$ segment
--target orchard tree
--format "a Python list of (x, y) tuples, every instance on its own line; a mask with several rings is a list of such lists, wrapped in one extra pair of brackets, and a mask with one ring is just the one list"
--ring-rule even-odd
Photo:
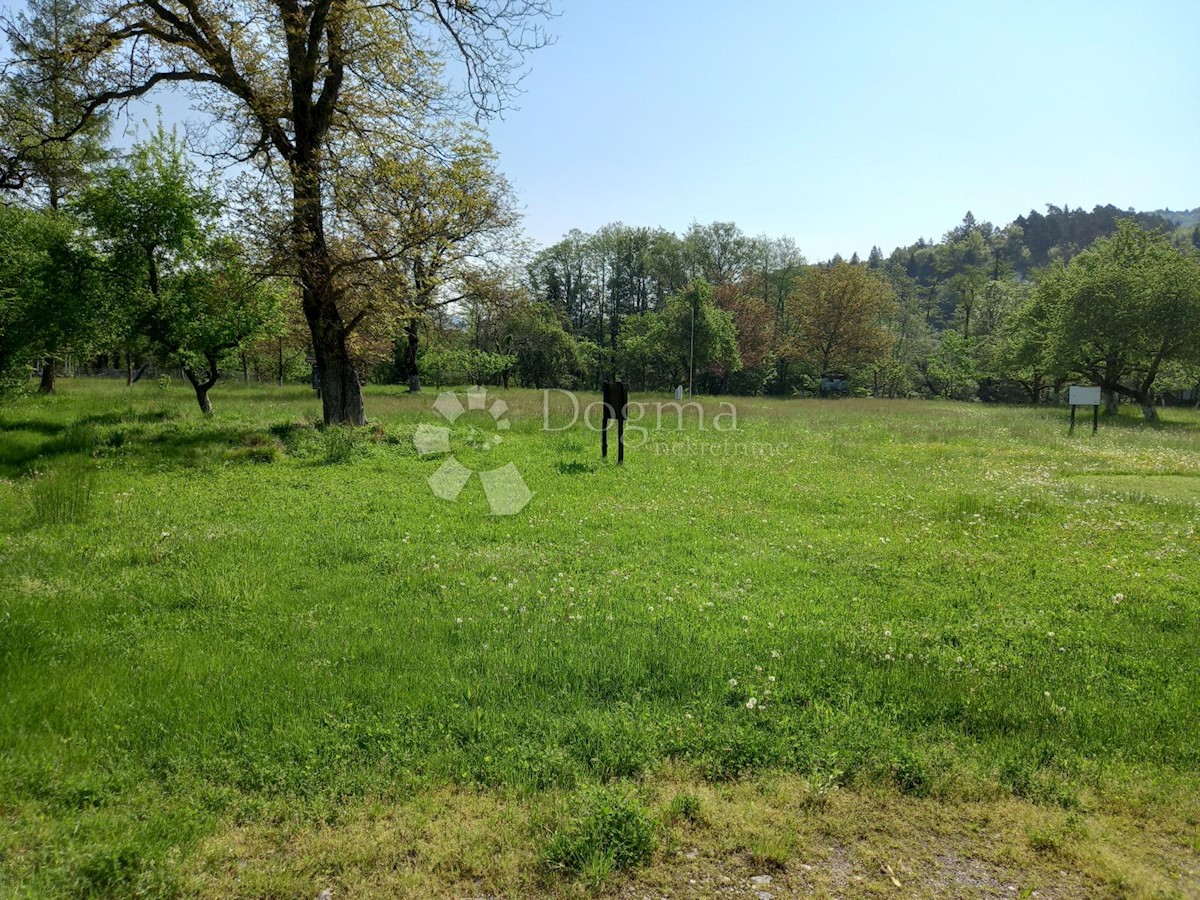
[[(68, 51), (86, 36), (91, 7), (86, 0), (29, 0), (23, 13), (0, 22), (13, 59), (0, 76), (0, 159), (10, 162), (0, 174), (0, 186), (11, 190), (23, 201), (58, 214), (85, 183), (93, 167), (106, 158), (104, 143), (109, 128), (106, 115), (93, 116), (67, 140), (54, 140), (77, 121), (87, 93), (86, 66)], [(86, 255), (66, 231), (66, 220), (50, 227), (59, 236), (51, 280), (55, 283), (40, 317), (46, 329), (34, 337), (42, 362), (40, 393), (54, 393), (59, 360), (66, 351), (79, 348), (94, 321), (94, 298), (81, 293), (88, 276)]]
[(42, 293), (41, 273), (49, 262), (46, 247), (46, 218), (41, 212), (0, 204), (0, 393), (9, 393), (23, 386), (37, 357), (39, 331), (37, 310)]
[(1052, 270), (1037, 288), (1052, 323), (1055, 353), (1068, 369), (1102, 387), (1107, 395), (1109, 411), (1114, 413), (1119, 395), (1138, 401), (1147, 422), (1158, 421), (1154, 404), (1156, 382), (1166, 363), (1200, 359), (1200, 264), (1195, 257), (1180, 252), (1162, 232), (1149, 232), (1131, 220), (1120, 220), (1115, 235), (1097, 240), (1068, 264)]
[(1051, 319), (1052, 312), (1041, 296), (1029, 294), (1020, 298), (1017, 305), (1005, 319), (997, 331), (988, 356), (988, 369), (998, 378), (1016, 383), (1022, 388), (1031, 403), (1039, 403), (1048, 389), (1059, 386), (1066, 381), (1066, 373), (1058, 354), (1054, 334), (1055, 323)]
[[(12, 387), (25, 379), (31, 363), (41, 358), (44, 371), (52, 366), (53, 355), (65, 351), (88, 353), (102, 340), (108, 316), (108, 305), (97, 262), (91, 248), (79, 238), (76, 222), (65, 213), (5, 206), (0, 207), (0, 387)], [(54, 378), (43, 378), (40, 390), (46, 394), (54, 392)]]
[[(349, 161), (357, 170), (400, 149), (439, 153), (442, 132), (429, 126), (469, 107), (483, 118), (502, 111), (515, 95), (524, 53), (547, 42), (540, 24), (550, 12), (549, 0), (392, 0), (378, 4), (351, 0), (231, 0), (222, 4), (199, 0), (138, 3), (103, 0), (90, 37), (74, 53), (92, 66), (93, 89), (84, 112), (148, 94), (160, 84), (174, 84), (192, 92), (199, 105), (215, 114), (235, 143), (227, 148), (230, 158), (259, 163), (280, 185), (287, 199), (287, 258), (302, 287), (302, 302), (322, 380), (323, 413), (326, 423), (365, 423), (362, 390), (347, 342), (355, 323), (342, 310), (345, 277), (358, 261), (370, 264), (370, 251), (334, 253), (339, 236), (330, 209), (340, 168)], [(453, 62), (466, 80), (460, 91), (448, 92), (440, 82), (444, 62)]]
[(284, 323), (282, 304), (285, 288), (256, 270), (236, 241), (227, 238), (214, 240), (191, 266), (168, 279), (155, 312), (157, 341), (161, 353), (179, 363), (186, 378), (194, 389), (200, 410), (208, 416), (214, 411), (208, 393), (220, 379), (220, 362), (229, 354), (241, 352), (263, 338), (281, 335)]
[(220, 205), (212, 190), (201, 181), (181, 139), (160, 127), (153, 139), (134, 148), (126, 165), (105, 169), (79, 202), (87, 221), (107, 253), (112, 279), (127, 288), (125, 339), (147, 338), (151, 352), (178, 363), (195, 391), (199, 408), (206, 414), (213, 412), (209, 392), (219, 379), (221, 359), (228, 353), (242, 350), (270, 334), (282, 333), (282, 288), (249, 262), (247, 252), (233, 240), (214, 236)]
[(554, 310), (543, 302), (523, 302), (503, 312), (498, 323), (499, 347), (515, 360), (513, 370), (522, 385), (540, 388), (571, 383), (580, 367), (580, 362), (576, 342), (564, 329)]
[(108, 167), (82, 194), (78, 204), (82, 217), (107, 257), (109, 281), (124, 297), (119, 309), (114, 309), (115, 343), (124, 346), (130, 380), (134, 347), (161, 344), (161, 312), (164, 279), (184, 269), (203, 248), (213, 227), (219, 207), (216, 197), (208, 187), (200, 183), (181, 139), (160, 127), (150, 141), (134, 146), (125, 165)]
[(942, 333), (941, 339), (929, 359), (926, 371), (927, 385), (934, 394), (947, 399), (960, 400), (974, 400), (978, 395), (978, 373), (975, 359), (968, 341), (955, 330), (948, 330)]

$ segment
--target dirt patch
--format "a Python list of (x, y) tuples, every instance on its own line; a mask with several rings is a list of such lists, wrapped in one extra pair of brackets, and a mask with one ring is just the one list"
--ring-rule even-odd
[(340, 814), (337, 825), (271, 824), (233, 826), (211, 839), (191, 864), (185, 894), (200, 897), (319, 897), (329, 900), (368, 897), (504, 898), (605, 896), (633, 900), (693, 900), (716, 897), (780, 900), (787, 898), (1069, 898), (1200, 897), (1200, 856), (1194, 810), (1139, 809), (1134, 813), (1063, 811), (1004, 797), (981, 803), (912, 798), (870, 789), (814, 791), (802, 778), (784, 776), (729, 784), (660, 779), (638, 786), (648, 808), (658, 816), (681, 790), (699, 797), (701, 814), (696, 821), (663, 825), (652, 864), (627, 874), (614, 874), (596, 888), (541, 870), (536, 860), (555, 806), (564, 798), (550, 794), (505, 796), (453, 790), (431, 793), (404, 804), (367, 804)]

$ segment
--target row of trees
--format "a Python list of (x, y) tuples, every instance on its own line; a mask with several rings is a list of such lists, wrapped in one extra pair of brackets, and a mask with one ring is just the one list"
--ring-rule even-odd
[(1110, 206), (1089, 212), (1051, 207), (1046, 220), (1074, 222), (1063, 234), (1101, 234), (1085, 246), (1066, 240), (1050, 247), (1047, 265), (1033, 266), (1018, 223), (1001, 230), (968, 216), (938, 242), (923, 241), (885, 256), (875, 248), (869, 257), (809, 264), (790, 240), (746, 237), (734, 224), (693, 225), (683, 237), (664, 230), (612, 225), (590, 235), (575, 231), (539, 254), (504, 286), (470, 299), (465, 320), (432, 329), (440, 346), (466, 345), (512, 358), (509, 374), (531, 385), (594, 385), (599, 378), (620, 374), (638, 388), (667, 388), (683, 383), (710, 392), (790, 394), (817, 390), (823, 374), (846, 374), (855, 390), (864, 394), (1039, 402), (1075, 379), (1103, 385), (1112, 407), (1123, 397), (1140, 403), (1147, 418), (1155, 418), (1154, 401), (1164, 389), (1195, 391), (1200, 381), (1200, 272), (1190, 235), (1172, 233), (1158, 216), (1123, 216)]
[[(500, 113), (514, 96), (525, 54), (547, 42), (541, 24), (552, 11), (547, 0), (426, 0), (378, 4), (344, 0), (235, 0), (215, 6), (202, 0), (139, 4), (116, 0), (34, 0), (28, 16), (3, 21), (10, 51), (0, 81), (0, 188), (54, 211), (59, 173), (88, 172), (83, 146), (102, 131), (106, 110), (168, 84), (189, 94), (213, 120), (206, 152), (213, 161), (249, 166), (236, 198), (248, 221), (239, 222), (240, 239), (260, 247), (258, 262), (270, 275), (293, 283), (321, 378), (325, 422), (364, 423), (360, 372), (363, 349), (444, 298), (456, 263), (484, 251), (471, 239), (482, 217), (494, 232), (506, 194), (483, 135), (464, 121)], [(453, 83), (446, 75), (451, 61), (462, 77)]]
[[(813, 389), (825, 374), (845, 374), (856, 390), (882, 395), (1037, 400), (1071, 378), (1087, 378), (1141, 404), (1149, 417), (1163, 384), (1196, 383), (1196, 235), (1169, 235), (1158, 215), (1051, 207), (998, 228), (968, 216), (939, 241), (811, 265), (788, 238), (748, 237), (732, 223), (695, 224), (684, 234), (615, 224), (590, 235), (576, 231), (524, 261), (512, 199), (483, 133), (462, 117), (500, 112), (512, 95), (523, 54), (546, 41), (539, 24), (550, 11), (543, 0), (433, 0), (363, 5), (347, 0), (236, 2), (215, 8), (196, 0), (166, 6), (87, 0), (31, 0), (29, 15), (3, 21), (11, 56), (0, 77), (0, 187), (7, 190), (0, 250), (0, 378), (11, 380), (41, 359), (44, 390), (53, 390), (57, 359), (102, 354), (133, 366), (152, 357), (180, 365), (204, 407), (222, 367), (264, 357), (263, 340), (274, 341), (281, 376), (285, 358), (311, 354), (319, 369), (326, 422), (364, 422), (361, 382), (369, 371), (419, 387), (423, 367), (438, 378), (463, 370), (521, 384), (590, 386), (615, 375), (648, 389), (686, 383), (702, 391), (790, 394)], [(202, 179), (181, 141), (163, 132), (115, 164), (106, 145), (107, 109), (167, 83), (189, 91), (216, 119), (205, 150), (209, 161), (248, 163), (241, 178), (218, 187)], [(455, 86), (443, 74), (452, 58), (466, 78)]]
[(209, 393), (230, 357), (267, 338), (283, 338), (287, 283), (266, 273), (243, 243), (218, 228), (219, 205), (212, 189), (201, 182), (180, 140), (161, 130), (152, 140), (136, 147), (123, 164), (101, 167), (59, 189), (58, 203), (42, 208), (14, 205), (0, 207), (0, 278), (6, 286), (0, 294), (0, 380), (25, 378), (32, 362), (42, 361), (41, 391), (54, 392), (58, 362), (65, 356), (123, 358), (131, 382), (134, 364), (153, 359), (179, 366), (194, 389), (202, 411), (212, 412)]

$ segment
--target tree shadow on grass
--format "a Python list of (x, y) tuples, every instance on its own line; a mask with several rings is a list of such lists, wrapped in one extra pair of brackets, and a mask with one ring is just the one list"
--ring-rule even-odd
[(280, 455), (283, 446), (266, 429), (232, 425), (216, 425), (210, 422), (191, 424), (172, 422), (179, 417), (163, 410), (149, 413), (125, 414), (106, 413), (83, 418), (69, 425), (53, 428), (12, 429), (13, 435), (22, 434), (23, 440), (0, 441), (0, 476), (18, 477), (51, 467), (68, 458), (119, 459), (136, 467), (154, 468), (195, 468), (232, 462), (271, 462)]

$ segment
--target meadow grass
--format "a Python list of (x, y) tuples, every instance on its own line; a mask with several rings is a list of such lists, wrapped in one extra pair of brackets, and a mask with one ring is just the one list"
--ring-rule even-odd
[[(705, 399), (705, 428), (693, 413), (631, 437), (624, 468), (599, 459), (599, 435), (568, 423), (569, 403), (554, 394), (551, 431), (544, 431), (541, 393), (502, 390), (511, 428), (499, 432), (485, 410), (467, 412), (451, 427), (454, 456), (473, 471), (515, 463), (535, 497), (518, 516), (492, 516), (478, 477), (451, 503), (435, 497), (426, 481), (446, 458), (413, 449), (418, 426), (445, 424), (431, 408), (437, 394), (368, 389), (369, 427), (354, 431), (317, 428), (318, 403), (309, 389), (227, 385), (214, 392), (215, 418), (201, 418), (185, 389), (68, 381), (59, 397), (23, 399), (0, 410), (0, 891), (18, 896), (237, 893), (198, 862), (229, 829), (337, 824), (342, 810), (374, 803), (413, 803), (449, 789), (513, 799), (545, 849), (568, 846), (577, 808), (544, 822), (536, 798), (595, 798), (598, 782), (648, 786), (665, 770), (689, 772), (685, 794), (747, 779), (802, 777), (814, 797), (849, 786), (929, 803), (1013, 802), (1063, 815), (1155, 810), (1184, 832), (1196, 825), (1200, 755), (1200, 415), (1169, 409), (1156, 430), (1122, 417), (1068, 437), (1064, 410), (921, 402), (735, 399), (737, 430), (713, 430), (719, 400)], [(767, 835), (745, 851), (767, 862), (799, 851), (793, 839)], [(555, 860), (575, 872), (615, 861), (581, 844)], [(1067, 839), (1057, 830), (1029, 839), (1052, 850)], [(313, 872), (265, 893), (311, 887)]]

